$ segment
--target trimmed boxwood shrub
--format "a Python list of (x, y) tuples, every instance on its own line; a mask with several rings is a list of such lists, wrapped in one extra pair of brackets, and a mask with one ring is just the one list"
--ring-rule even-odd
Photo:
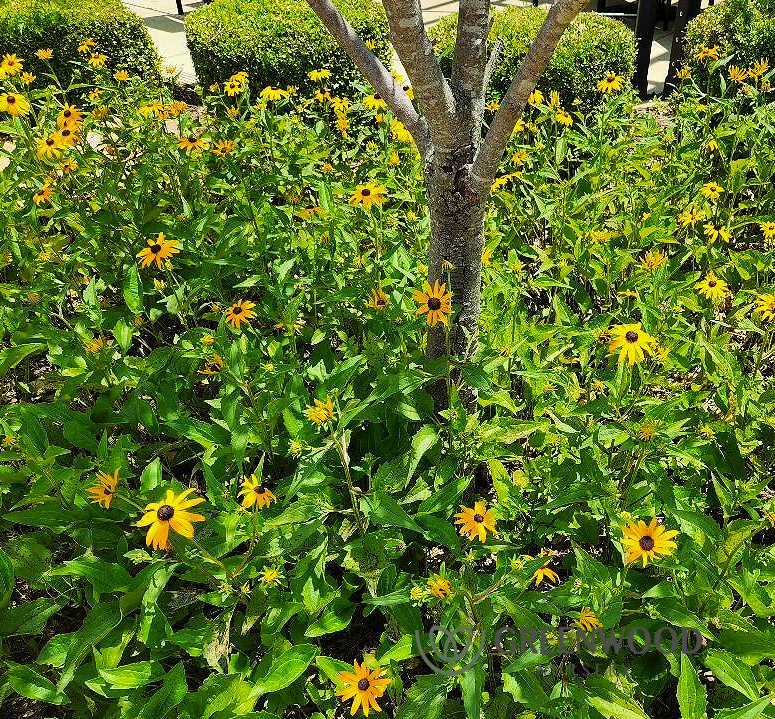
[(690, 22), (687, 27), (685, 55), (688, 64), (693, 64), (695, 55), (703, 45), (710, 46), (719, 45), (720, 57), (734, 54), (733, 64), (745, 66), (762, 57), (769, 58), (771, 68), (775, 58), (775, 0), (725, 0), (708, 8)]
[[(292, 85), (308, 92), (313, 86), (306, 74), (313, 69), (326, 68), (333, 73), (325, 85), (339, 95), (352, 95), (355, 81), (363, 82), (362, 77), (354, 64), (306, 3), (300, 0), (216, 0), (188, 15), (185, 23), (187, 43), (199, 81), (205, 87), (222, 81), (233, 73), (243, 70), (248, 72), (252, 89), (257, 91), (268, 85), (282, 87)], [(336, 4), (361, 37), (376, 42), (374, 51), (385, 64), (390, 62), (387, 19), (380, 4), (371, 0), (343, 0)]]
[(160, 59), (152, 40), (139, 17), (125, 8), (118, 0), (0, 0), (0, 53), (14, 53), (24, 60), (24, 69), (38, 75), (34, 86), (43, 87), (51, 81), (43, 75), (51, 71), (33, 54), (40, 48), (51, 48), (54, 54), (49, 62), (63, 86), (68, 86), (73, 75), (73, 59), (83, 60), (77, 49), (82, 40), (89, 37), (95, 41), (97, 50), (107, 56), (106, 66), (115, 69), (125, 69), (153, 84), (161, 81), (159, 70)]
[[(635, 62), (635, 35), (620, 21), (594, 13), (582, 12), (563, 35), (537, 87), (546, 92), (556, 90), (564, 107), (572, 107), (574, 100), (578, 99), (582, 110), (588, 111), (600, 101), (600, 94), (596, 89), (596, 82), (611, 70), (629, 80), (634, 72)], [(488, 99), (501, 99), (505, 93), (546, 16), (546, 10), (533, 7), (510, 7), (494, 13), (492, 27), (488, 39), (491, 48), (499, 36), (505, 45), (493, 73), (488, 93)], [(457, 24), (457, 13), (441, 19), (430, 31), (442, 69), (448, 77), (451, 72)]]

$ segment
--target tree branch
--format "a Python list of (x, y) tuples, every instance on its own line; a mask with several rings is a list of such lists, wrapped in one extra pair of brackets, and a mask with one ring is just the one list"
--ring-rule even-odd
[[(452, 70), (451, 82), (456, 98), (465, 105), (483, 104), (484, 82), (487, 51), (487, 39), (490, 23), (489, 13), (490, 9), (490, 0), (459, 0), (458, 23)], [(475, 116), (477, 108), (472, 107)]]
[(484, 74), (483, 87), (483, 91), (486, 91), (487, 87), (489, 84), (494, 68), (497, 63), (505, 43), (502, 38), (498, 37), (487, 62)]
[(483, 143), (475, 157), (470, 176), (471, 189), (478, 195), (489, 191), (503, 153), (530, 94), (535, 87), (564, 31), (586, 4), (588, 0), (559, 0), (550, 9), (546, 18), (533, 41), (520, 69), (513, 79), (507, 92), (501, 103)]
[(396, 81), (382, 63), (371, 51), (336, 7), (330, 0), (306, 0), (310, 6), (333, 36), (345, 50), (368, 81), (381, 96), (397, 118), (403, 123), (411, 134), (422, 157), (425, 158), (430, 147), (430, 138), (426, 121), (417, 111), (400, 84)]
[[(455, 101), (450, 87), (443, 75), (437, 61), (432, 44), (425, 31), (420, 0), (385, 0), (384, 5), (391, 31), (391, 40), (401, 62), (408, 74), (416, 97), (428, 122), (430, 136), (434, 143), (446, 146), (454, 146), (455, 132)], [(317, 2), (321, 0), (307, 0)]]

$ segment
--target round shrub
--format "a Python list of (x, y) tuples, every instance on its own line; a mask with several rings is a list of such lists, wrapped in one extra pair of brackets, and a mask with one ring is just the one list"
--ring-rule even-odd
[(14, 53), (24, 60), (24, 69), (37, 75), (35, 86), (43, 87), (51, 81), (44, 75), (51, 72), (46, 64), (35, 56), (35, 50), (46, 48), (53, 50), (53, 56), (48, 62), (64, 87), (70, 83), (74, 70), (73, 61), (77, 59), (82, 62), (86, 56), (78, 53), (78, 47), (85, 38), (92, 38), (95, 43), (95, 50), (107, 56), (106, 66), (115, 69), (126, 69), (131, 75), (137, 75), (154, 84), (160, 82), (159, 66), (160, 60), (153, 42), (139, 17), (124, 8), (119, 0), (13, 0), (6, 2), (0, 0), (0, 53)]
[[(284, 87), (292, 85), (307, 91), (315, 87), (308, 78), (308, 71), (321, 68), (330, 69), (332, 76), (325, 85), (338, 94), (351, 95), (354, 81), (363, 82), (362, 77), (354, 64), (307, 4), (298, 0), (217, 0), (187, 15), (185, 24), (187, 43), (199, 81), (204, 87), (221, 82), (233, 73), (244, 70), (248, 72), (252, 89), (259, 90), (266, 86)], [(344, 0), (336, 4), (360, 36), (375, 43), (374, 51), (383, 62), (390, 63), (387, 22), (382, 6), (372, 0)]]
[[(630, 80), (635, 68), (635, 34), (619, 21), (594, 13), (581, 12), (563, 35), (538, 85), (545, 92), (556, 90), (566, 108), (578, 98), (582, 110), (589, 110), (601, 100), (596, 88), (597, 81), (612, 70)], [(509, 7), (494, 14), (492, 27), (488, 39), (491, 48), (499, 37), (504, 41), (503, 49), (493, 73), (488, 91), (488, 99), (502, 99), (546, 16), (546, 10), (533, 7)], [(442, 69), (448, 77), (451, 72), (457, 24), (457, 13), (441, 19), (430, 31)]]
[(725, 0), (708, 8), (690, 22), (687, 26), (685, 56), (690, 65), (702, 46), (719, 46), (720, 57), (734, 54), (733, 64), (747, 65), (762, 57), (769, 58), (771, 62), (775, 61), (775, 0)]

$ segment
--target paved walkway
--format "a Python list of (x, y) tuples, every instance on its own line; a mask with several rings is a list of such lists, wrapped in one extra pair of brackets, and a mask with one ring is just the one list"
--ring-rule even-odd
[[(192, 62), (186, 45), (183, 18), (177, 14), (175, 0), (124, 0), (125, 6), (141, 17), (156, 45), (165, 66), (171, 65), (180, 70), (180, 82), (193, 85), (196, 79)], [(671, 32), (662, 31), (660, 24), (655, 31), (649, 74), (649, 92), (658, 92), (662, 89), (667, 72), (672, 38)], [(432, 24), (445, 15), (457, 10), (457, 0), (422, 0), (426, 25)], [(203, 5), (202, 1), (190, 2), (183, 0), (184, 13), (188, 13)], [(493, 0), (493, 5), (503, 7), (509, 4), (529, 4), (523, 0)], [(540, 2), (542, 6), (552, 4), (546, 0)]]

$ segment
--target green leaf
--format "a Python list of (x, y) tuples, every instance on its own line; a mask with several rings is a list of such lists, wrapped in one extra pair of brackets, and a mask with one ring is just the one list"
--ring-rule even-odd
[(423, 535), (423, 530), (392, 497), (383, 493), (377, 493), (373, 496), (362, 496), (361, 501), (361, 508), (365, 515), (369, 517), (377, 524), (381, 526), (393, 526), (409, 529)]
[(66, 601), (57, 601), (45, 598), (41, 598), (3, 611), (0, 621), (0, 637), (5, 637), (17, 635), (38, 634), (42, 632), (48, 619), (65, 605)]
[(305, 636), (311, 638), (321, 636), (343, 630), (349, 625), (357, 606), (348, 600), (341, 598), (335, 598), (326, 608), (320, 618), (306, 630)]
[(353, 672), (353, 666), (343, 661), (333, 658), (325, 656), (317, 656), (315, 659), (315, 664), (323, 673), (324, 675), (338, 687), (345, 686), (338, 675), (341, 672)]
[(82, 625), (73, 635), (67, 654), (60, 679), (57, 685), (58, 689), (64, 690), (74, 678), (76, 670), (80, 664), (91, 652), (92, 648), (120, 623), (122, 618), (117, 600), (109, 603), (101, 603), (94, 607), (85, 618)]
[(29, 666), (17, 664), (12, 662), (6, 662), (8, 671), (7, 678), (9, 684), (14, 691), (23, 697), (57, 705), (70, 703), (68, 697), (60, 691), (56, 687), (49, 679), (43, 676)]
[(143, 310), (143, 290), (140, 278), (138, 267), (136, 263), (132, 263), (126, 275), (122, 288), (124, 299), (129, 310), (135, 314), (140, 314)]
[(470, 668), (459, 677), (463, 700), (464, 707), (467, 719), (479, 719), (480, 717), (482, 698), (482, 692), (485, 676), (485, 662), (480, 658), (475, 665)]
[(127, 570), (115, 563), (103, 560), (93, 555), (85, 555), (65, 562), (62, 567), (52, 569), (46, 575), (51, 576), (77, 576), (85, 578), (92, 585), (94, 592), (98, 598), (100, 594), (121, 591), (126, 591), (132, 579)]
[(418, 655), (414, 637), (410, 635), (403, 635), (397, 643), (382, 654), (377, 656), (378, 661), (382, 664), (392, 661), (401, 662)]
[(255, 679), (254, 694), (261, 695), (277, 691), (288, 686), (304, 673), (309, 665), (315, 658), (318, 652), (318, 648), (310, 644), (301, 644), (293, 647), (282, 654), (271, 665), (266, 675)]
[(741, 661), (726, 651), (714, 649), (708, 649), (704, 655), (702, 661), (722, 683), (734, 689), (753, 701), (757, 700), (760, 695), (756, 680), (751, 669)]
[(669, 513), (676, 518), (682, 526), (682, 530), (687, 525), (699, 530), (708, 537), (714, 539), (719, 539), (721, 535), (721, 531), (717, 523), (711, 518), (706, 515), (691, 511), (687, 511), (672, 509)]
[(447, 689), (446, 678), (436, 674), (419, 676), (407, 693), (405, 702), (401, 705), (395, 715), (395, 719), (416, 719), (420, 717), (424, 719), (439, 719), (447, 696)]
[(409, 465), (407, 471), (406, 484), (410, 481), (414, 475), (416, 469), (425, 453), (433, 447), (437, 442), (439, 438), (435, 428), (430, 425), (423, 425), (417, 432), (412, 439), (412, 448)]
[(14, 346), (0, 351), (0, 378), (3, 378), (7, 372), (28, 356), (46, 349), (47, 345), (39, 343), (29, 343)]
[(120, 348), (122, 349), (123, 353), (126, 353), (132, 343), (133, 329), (127, 324), (123, 318), (120, 318), (112, 330), (112, 332)]
[(604, 679), (592, 676), (586, 680), (587, 702), (598, 711), (607, 719), (649, 719), (637, 703), (616, 689), (612, 683)]
[(0, 609), (3, 609), (9, 603), (14, 587), (14, 569), (10, 559), (1, 548), (0, 550)]
[(757, 719), (771, 704), (771, 697), (764, 697), (764, 698), (746, 705), (738, 709), (731, 710), (729, 709), (721, 710), (715, 714), (714, 719)]
[(109, 683), (113, 689), (129, 689), (141, 687), (152, 681), (156, 680), (165, 673), (162, 665), (156, 661), (143, 661), (140, 662), (128, 664), (111, 669), (99, 669), (99, 672), (103, 679)]
[(687, 655), (682, 653), (680, 663), (680, 675), (677, 688), (677, 697), (681, 714), (681, 719), (702, 719), (706, 715), (707, 701), (707, 691), (705, 687), (699, 680), (696, 669)]
[(159, 719), (168, 715), (184, 698), (188, 690), (183, 662), (178, 662), (166, 675), (161, 687), (142, 704), (133, 702), (132, 709), (126, 714), (124, 719)]

